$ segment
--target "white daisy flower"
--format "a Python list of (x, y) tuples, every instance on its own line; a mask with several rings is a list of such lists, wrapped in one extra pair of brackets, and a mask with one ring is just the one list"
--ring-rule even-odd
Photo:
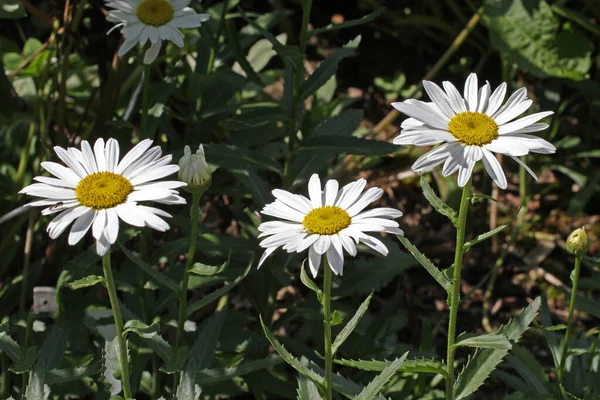
[(315, 173), (308, 182), (309, 198), (278, 189), (271, 191), (277, 200), (264, 207), (261, 213), (286, 220), (265, 222), (257, 228), (262, 232), (259, 237), (269, 236), (261, 242), (260, 246), (266, 249), (259, 262), (259, 268), (267, 257), (280, 247), (288, 252), (301, 252), (308, 249), (309, 267), (314, 278), (320, 267), (322, 255), (326, 255), (332, 270), (335, 274), (342, 275), (344, 260), (343, 249), (353, 257), (357, 254), (356, 244), (360, 241), (386, 257), (388, 250), (379, 239), (365, 234), (365, 232), (386, 232), (394, 234), (403, 234), (398, 225), (393, 219), (402, 216), (402, 212), (391, 208), (378, 208), (363, 212), (368, 205), (382, 196), (384, 190), (374, 187), (362, 193), (367, 183), (365, 179), (360, 179), (341, 188), (336, 180), (328, 180), (322, 192), (319, 176)]
[(478, 80), (476, 73), (471, 73), (466, 80), (463, 97), (452, 83), (443, 81), (443, 90), (433, 82), (423, 80), (424, 88), (433, 102), (428, 103), (412, 99), (391, 104), (396, 109), (410, 117), (402, 123), (402, 133), (392, 141), (399, 145), (418, 145), (423, 146), (445, 143), (422, 156), (413, 164), (412, 169), (417, 172), (429, 171), (440, 164), (444, 163), (442, 173), (445, 177), (458, 171), (458, 183), (462, 188), (471, 177), (473, 168), (477, 161), (482, 160), (485, 168), (497, 185), (503, 189), (507, 186), (506, 178), (501, 166), (493, 153), (506, 154), (520, 164), (537, 180), (537, 176), (517, 157), (525, 155), (530, 152), (548, 154), (554, 153), (556, 149), (550, 142), (528, 133), (545, 130), (549, 125), (538, 121), (554, 113), (550, 111), (536, 113), (514, 120), (532, 105), (533, 101), (527, 98), (527, 88), (519, 89), (511, 95), (503, 106), (501, 106), (506, 93), (506, 83), (502, 83), (492, 94), (489, 82), (478, 89)]
[(81, 141), (81, 150), (72, 147), (65, 149), (58, 146), (54, 147), (57, 155), (68, 167), (52, 162), (41, 162), (42, 167), (56, 177), (37, 176), (33, 179), (38, 182), (24, 188), (19, 192), (44, 199), (27, 204), (31, 206), (50, 206), (41, 211), (44, 216), (60, 212), (48, 225), (47, 230), (51, 238), (55, 239), (73, 223), (68, 239), (69, 245), (74, 245), (80, 241), (91, 227), (95, 239), (97, 253), (102, 256), (116, 240), (119, 232), (119, 218), (128, 224), (139, 227), (147, 226), (160, 231), (166, 231), (171, 227), (160, 217), (172, 217), (168, 213), (158, 208), (140, 205), (139, 201), (151, 201), (164, 204), (186, 204), (175, 189), (185, 186), (185, 182), (173, 181), (152, 182), (177, 172), (180, 167), (170, 164), (172, 155), (161, 157), (162, 151), (159, 146), (151, 147), (152, 141), (147, 139), (140, 142), (119, 161), (119, 143), (114, 139), (110, 139), (105, 143), (103, 139), (99, 139), (95, 142), (93, 150), (87, 141)]
[(178, 28), (195, 28), (209, 19), (209, 14), (197, 14), (189, 5), (191, 0), (105, 0), (106, 7), (113, 8), (107, 14), (107, 21), (118, 23), (108, 33), (121, 26), (125, 41), (117, 53), (120, 58), (138, 44), (144, 46), (150, 39), (151, 46), (145, 53), (143, 62), (148, 65), (155, 60), (159, 53), (163, 40), (170, 41), (179, 47), (184, 47), (184, 35)]

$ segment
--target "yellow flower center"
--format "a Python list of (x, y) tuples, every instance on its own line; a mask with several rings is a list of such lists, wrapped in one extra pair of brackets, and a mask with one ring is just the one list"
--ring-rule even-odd
[(351, 218), (346, 211), (336, 206), (324, 206), (311, 210), (304, 218), (302, 224), (310, 233), (324, 235), (332, 235), (336, 234), (351, 224)]
[(451, 134), (464, 144), (481, 146), (490, 143), (498, 137), (498, 126), (492, 118), (483, 113), (467, 111), (457, 114), (449, 121), (449, 130)]
[(110, 172), (98, 172), (89, 175), (81, 180), (75, 189), (77, 198), (82, 205), (97, 210), (111, 208), (126, 202), (128, 195), (134, 190), (132, 185), (124, 176)]
[(165, 0), (142, 0), (137, 7), (136, 13), (138, 17), (144, 24), (154, 26), (156, 27), (161, 26), (169, 22), (173, 17), (174, 12), (173, 8), (169, 2)]

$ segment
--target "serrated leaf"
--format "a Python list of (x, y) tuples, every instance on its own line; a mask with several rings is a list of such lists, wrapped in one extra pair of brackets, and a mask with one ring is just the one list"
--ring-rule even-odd
[(129, 320), (125, 323), (124, 328), (124, 333), (130, 332), (134, 333), (143, 338), (149, 338), (155, 335), (157, 335), (160, 328), (158, 322), (155, 322), (149, 326), (141, 321), (133, 319), (134, 320)]
[[(0, 332), (0, 350), (8, 356), (13, 362), (17, 362), (22, 357), (22, 353), (19, 345), (9, 336), (8, 332)], [(2, 325), (7, 327), (7, 323)]]
[(377, 10), (373, 12), (358, 19), (346, 21), (342, 23), (336, 24), (331, 24), (324, 27), (320, 28), (313, 29), (307, 32), (307, 37), (309, 38), (314, 35), (320, 34), (351, 27), (356, 26), (362, 25), (372, 21), (381, 15), (385, 11), (385, 7), (382, 7)]
[(336, 50), (324, 60), (310, 76), (301, 85), (298, 96), (301, 101), (312, 95), (334, 75), (341, 60), (353, 54), (360, 44), (361, 38), (360, 35), (355, 38), (344, 45), (343, 47)]
[(399, 358), (388, 364), (388, 366), (368, 384), (360, 394), (353, 399), (358, 400), (372, 400), (378, 395), (381, 390), (396, 373), (401, 366), (405, 361), (407, 357), (409, 352), (406, 352)]
[(231, 250), (230, 250), (228, 258), (224, 263), (218, 266), (213, 266), (200, 263), (194, 263), (190, 269), (190, 273), (202, 276), (213, 276), (218, 274), (222, 272), (229, 266), (231, 258)]
[(497, 334), (484, 334), (475, 336), (468, 334), (463, 334), (458, 336), (455, 344), (454, 345), (455, 347), (462, 346), (480, 348), (508, 350), (512, 349), (512, 345), (504, 335), (496, 333)]
[(84, 367), (80, 367), (63, 369), (55, 369), (47, 372), (44, 378), (44, 382), (49, 385), (57, 384), (79, 380), (85, 377), (96, 375), (102, 373), (104, 367), (101, 362), (97, 362)]
[(67, 285), (70, 289), (75, 290), (79, 289), (93, 286), (100, 283), (100, 284), (104, 285), (105, 281), (104, 277), (95, 275), (90, 275), (88, 276), (69, 283)]
[(253, 256), (245, 271), (232, 282), (216, 290), (205, 296), (200, 300), (189, 305), (186, 310), (186, 315), (189, 316), (198, 310), (206, 306), (212, 302), (218, 299), (222, 296), (227, 293), (234, 288), (246, 277), (250, 270), (252, 266), (253, 262)]
[(340, 332), (335, 339), (332, 345), (331, 351), (334, 356), (339, 348), (354, 330), (366, 312), (373, 295), (373, 291), (363, 302), (358, 309), (354, 315)]
[(38, 352), (38, 348), (34, 346), (30, 346), (25, 352), (22, 357), (15, 362), (9, 369), (12, 372), (18, 374), (22, 374), (31, 370), (36, 360)]
[(316, 284), (306, 273), (305, 267), (304, 267), (306, 260), (307, 259), (305, 259), (302, 264), (301, 269), (301, 282), (308, 288), (315, 292), (317, 296), (319, 303), (323, 304), (322, 303), (322, 292)]
[(471, 247), (491, 237), (500, 232), (510, 225), (512, 223), (509, 223), (501, 225), (494, 229), (485, 233), (479, 235), (475, 238), (465, 243), (463, 247), (465, 253), (468, 252)]
[(201, 390), (196, 390), (195, 379), (196, 368), (196, 364), (193, 358), (188, 360), (188, 362), (184, 371), (181, 375), (180, 382), (177, 388), (176, 394), (174, 400), (197, 400), (201, 394)]
[[(472, 357), (470, 357), (454, 384), (454, 395), (456, 400), (462, 399), (473, 393), (482, 385), (489, 375), (504, 358), (509, 351), (506, 349), (478, 349)], [(510, 321), (507, 325), (500, 329), (499, 333), (504, 334), (511, 342), (517, 342), (536, 316), (540, 308), (541, 302), (540, 297), (537, 297), (520, 315)]]
[(260, 319), (263, 330), (268, 340), (274, 348), (279, 355), (291, 366), (299, 372), (311, 380), (318, 385), (323, 386), (324, 381), (323, 377), (319, 375), (304, 365), (290, 353), (286, 350), (284, 346), (278, 341), (265, 324), (261, 315)]
[(179, 292), (179, 285), (175, 281), (163, 274), (156, 270), (150, 265), (146, 263), (140, 258), (127, 249), (121, 242), (117, 242), (120, 248), (127, 258), (131, 261), (141, 269), (153, 279), (156, 283), (177, 293)]
[(64, 356), (67, 342), (67, 336), (64, 330), (58, 326), (54, 325), (40, 348), (38, 356), (38, 362), (42, 359), (45, 369), (43, 370), (44, 374), (49, 370), (58, 368), (60, 365)]
[(303, 375), (301, 373), (298, 378), (297, 400), (322, 400), (321, 396), (316, 385), (310, 380)]
[(526, 382), (529, 389), (537, 395), (542, 395), (549, 394), (545, 386), (548, 382), (548, 378), (545, 374), (543, 366), (537, 362), (532, 354), (524, 348), (519, 346), (514, 346), (512, 354), (507, 356), (507, 360), (510, 364)]
[(421, 175), (420, 182), (425, 197), (434, 208), (441, 214), (449, 218), (453, 225), (457, 226), (458, 219), (458, 215), (456, 211), (442, 201), (435, 193), (429, 184), (426, 177), (423, 175)]
[(398, 239), (415, 258), (427, 271), (449, 294), (452, 289), (452, 285), (451, 281), (447, 279), (439, 269), (408, 240), (405, 236), (397, 235)]
[(213, 369), (204, 369), (196, 372), (196, 383), (201, 385), (210, 384), (231, 380), (233, 378), (242, 376), (250, 373), (268, 368), (279, 364), (283, 362), (283, 359), (278, 356), (275, 355), (265, 358), (248, 362), (232, 367)]
[(185, 365), (188, 358), (189, 350), (188, 346), (183, 346), (178, 348), (176, 353), (167, 361), (166, 365), (160, 368), (161, 371), (167, 374), (173, 374), (178, 372), (182, 370)]
[(119, 357), (119, 348), (118, 337), (116, 337), (109, 342), (106, 349), (105, 360), (105, 365), (115, 379), (121, 379), (122, 373)]
[(544, 78), (550, 76), (580, 80), (585, 79), (591, 64), (592, 43), (586, 35), (575, 29), (560, 29), (560, 22), (546, 1), (542, 0), (515, 0), (511, 1), (485, 0), (484, 5), (483, 20), (489, 30), (491, 45), (507, 59), (516, 63), (522, 68), (536, 76)]
[(157, 335), (152, 335), (148, 337), (143, 337), (144, 342), (149, 345), (160, 358), (166, 363), (170, 363), (172, 359), (174, 354), (171, 345), (164, 340), (160, 335), (156, 334)]
[[(445, 364), (437, 360), (425, 359), (416, 359), (412, 360), (406, 360), (404, 364), (400, 367), (400, 372), (415, 373), (432, 373), (439, 374), (443, 376), (447, 376), (447, 370)], [(341, 365), (368, 371), (382, 371), (391, 362), (387, 361), (365, 360), (357, 360), (335, 359), (334, 363)]]
[(209, 368), (211, 365), (216, 351), (217, 343), (225, 318), (227, 312), (225, 308), (216, 312), (210, 317), (205, 320), (198, 332), (197, 338), (189, 353), (188, 360), (193, 359), (197, 370)]

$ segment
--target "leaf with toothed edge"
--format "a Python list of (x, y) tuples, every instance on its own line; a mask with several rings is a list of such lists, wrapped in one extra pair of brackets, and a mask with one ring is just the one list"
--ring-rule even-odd
[(450, 219), (454, 226), (457, 226), (458, 220), (458, 216), (457, 212), (441, 200), (435, 193), (429, 184), (427, 180), (424, 175), (421, 175), (420, 182), (425, 197), (434, 208), (441, 214), (445, 216)]
[(322, 400), (321, 396), (316, 385), (310, 380), (303, 375), (299, 373), (298, 379), (297, 400)]
[[(440, 361), (422, 358), (424, 359), (420, 359), (406, 360), (401, 366), (399, 372), (416, 373), (432, 373), (439, 374), (445, 377), (447, 376), (446, 365)], [(382, 371), (392, 361), (362, 360), (357, 360), (335, 359), (334, 362), (336, 364), (368, 371)]]
[(335, 356), (339, 348), (354, 330), (367, 310), (373, 294), (373, 291), (359, 307), (355, 314), (340, 332), (335, 339), (331, 349), (333, 355)]
[(359, 395), (355, 397), (355, 400), (370, 400), (375, 398), (383, 388), (396, 373), (401, 366), (405, 361), (409, 353), (410, 352), (406, 352), (399, 358), (388, 364), (388, 366), (367, 385)]
[(422, 253), (404, 236), (400, 235), (396, 235), (398, 239), (415, 258), (427, 271), (449, 294), (453, 286), (452, 285), (451, 281), (446, 278), (442, 272)]
[[(509, 349), (478, 349), (473, 356), (469, 358), (454, 384), (454, 395), (456, 400), (465, 398), (476, 391), (484, 382), (490, 374), (508, 353)], [(516, 317), (508, 322), (508, 323), (498, 331), (515, 344), (527, 329), (539, 311), (541, 303), (540, 297), (538, 297)]]

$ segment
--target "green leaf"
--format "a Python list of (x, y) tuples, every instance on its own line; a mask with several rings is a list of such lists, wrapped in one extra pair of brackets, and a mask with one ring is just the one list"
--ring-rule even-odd
[(67, 343), (67, 336), (64, 330), (58, 326), (54, 325), (40, 348), (38, 356), (38, 361), (43, 360), (45, 369), (43, 370), (44, 374), (48, 371), (59, 367), (65, 354), (65, 351)]
[(416, 248), (405, 236), (397, 235), (398, 239), (415, 258), (427, 271), (448, 293), (451, 291), (452, 287), (451, 281), (447, 279), (439, 269)]
[(97, 362), (84, 367), (80, 367), (64, 369), (55, 369), (47, 372), (44, 378), (45, 383), (49, 385), (57, 384), (75, 381), (82, 379), (82, 378), (103, 373), (102, 372), (104, 367), (101, 362)]
[(250, 373), (268, 368), (279, 364), (283, 362), (283, 359), (278, 356), (270, 356), (265, 358), (248, 362), (232, 367), (213, 369), (206, 369), (198, 371), (196, 375), (196, 383), (201, 385), (208, 384), (212, 384), (230, 380), (233, 378), (242, 376)]
[(255, 167), (261, 170), (271, 171), (280, 175), (284, 174), (281, 165), (275, 159), (260, 152), (235, 146), (220, 144), (204, 144), (206, 154), (210, 156), (211, 162), (227, 169), (238, 169), (242, 168)]
[(316, 153), (326, 153), (364, 155), (388, 155), (398, 151), (398, 147), (391, 143), (355, 137), (341, 137), (338, 135), (322, 135), (320, 136), (312, 136), (303, 140), (298, 147), (297, 151), (301, 153), (305, 152)]
[(429, 184), (426, 177), (423, 175), (421, 175), (420, 182), (425, 197), (434, 208), (441, 214), (445, 216), (450, 219), (454, 226), (457, 226), (458, 218), (456, 211), (442, 201), (435, 193)]
[(505, 224), (499, 226), (492, 230), (485, 233), (479, 235), (475, 238), (465, 243), (463, 247), (465, 253), (468, 252), (471, 247), (491, 237), (500, 232), (510, 225), (512, 222)]
[(0, 19), (17, 19), (26, 17), (27, 15), (25, 8), (20, 0), (0, 0)]
[(390, 379), (394, 376), (405, 361), (408, 355), (408, 351), (399, 358), (388, 364), (388, 366), (376, 377), (369, 383), (359, 395), (354, 398), (356, 400), (370, 400), (374, 399), (381, 390)]
[[(169, 366), (172, 361), (174, 354), (171, 345), (166, 342), (160, 335), (156, 334), (148, 337), (143, 337), (144, 342), (149, 345), (160, 358)], [(184, 366), (182, 362), (180, 366)]]
[[(422, 359), (406, 360), (404, 364), (403, 363), (398, 371), (409, 373), (432, 373), (439, 374), (443, 376), (447, 376), (447, 370), (445, 364), (439, 361), (430, 359), (426, 359)], [(364, 360), (355, 360), (335, 359), (334, 363), (341, 365), (366, 371), (382, 371), (390, 362), (388, 361)]]
[(546, 1), (542, 0), (518, 0), (508, 1), (484, 0), (484, 7), (483, 20), (490, 32), (490, 40), (493, 47), (509, 60), (518, 64), (520, 68), (526, 70), (537, 77), (557, 77), (578, 80), (585, 79), (591, 64), (592, 43), (588, 37), (577, 29), (560, 29), (560, 22)]
[(529, 389), (537, 395), (542, 395), (549, 394), (545, 386), (548, 382), (548, 378), (544, 371), (544, 367), (536, 361), (534, 355), (524, 348), (519, 346), (515, 346), (511, 355), (507, 355), (507, 360), (510, 364), (526, 382)]
[(307, 32), (307, 37), (309, 38), (314, 35), (331, 32), (337, 30), (365, 24), (372, 21), (381, 15), (386, 9), (383, 7), (375, 11), (358, 19), (346, 21), (342, 23), (336, 24), (330, 24), (324, 27), (311, 30)]
[(367, 310), (373, 295), (373, 291), (364, 301), (359, 307), (354, 315), (340, 332), (335, 339), (332, 345), (331, 351), (334, 356), (339, 348), (354, 330), (364, 315)]
[(342, 323), (343, 321), (343, 316), (339, 310), (334, 310), (331, 316), (330, 323), (331, 326), (336, 326)]
[(153, 336), (157, 335), (160, 328), (158, 322), (155, 322), (149, 326), (141, 321), (133, 319), (134, 320), (129, 320), (125, 323), (124, 328), (124, 333), (132, 332), (143, 338), (149, 338)]
[(181, 375), (180, 382), (177, 388), (176, 394), (174, 400), (196, 400), (200, 397), (201, 391), (199, 387), (196, 387), (195, 382), (196, 365), (194, 359), (190, 359), (187, 364), (185, 369)]
[(210, 317), (205, 320), (198, 332), (197, 338), (189, 353), (188, 360), (194, 360), (197, 370), (209, 368), (211, 365), (216, 351), (218, 339), (227, 313), (226, 309), (221, 310), (216, 312)]
[(297, 400), (322, 400), (322, 398), (318, 391), (318, 387), (310, 380), (301, 374), (298, 377)]
[(569, 19), (573, 21), (579, 25), (583, 28), (596, 35), (600, 36), (600, 27), (596, 24), (590, 23), (587, 17), (581, 13), (570, 9), (566, 7), (557, 4), (553, 4), (551, 7), (554, 12), (559, 15)]
[(345, 44), (343, 47), (336, 50), (320, 64), (318, 68), (303, 82), (300, 88), (298, 96), (301, 101), (312, 95), (334, 75), (341, 60), (353, 54), (360, 44), (361, 36), (359, 36)]
[(230, 250), (228, 258), (224, 263), (219, 266), (215, 266), (207, 265), (200, 263), (194, 263), (190, 269), (190, 272), (197, 275), (206, 276), (211, 276), (216, 275), (222, 272), (229, 266), (231, 258), (231, 254), (232, 250)]
[(306, 287), (315, 292), (318, 298), (320, 304), (321, 302), (322, 304), (322, 292), (316, 284), (306, 273), (305, 266), (306, 259), (305, 259), (302, 264), (301, 269), (301, 281)]
[(24, 356), (15, 362), (9, 369), (11, 372), (18, 374), (22, 374), (31, 370), (36, 360), (38, 352), (38, 348), (34, 346), (30, 346), (32, 347), (28, 347), (24, 354)]
[(36, 364), (36, 366), (32, 373), (30, 374), (28, 383), (25, 391), (24, 400), (45, 400), (49, 398), (49, 389), (50, 388), (46, 389), (44, 383), (44, 375), (47, 368), (45, 367), (43, 359), (40, 359)]
[[(233, 53), (239, 67), (251, 81), (260, 87), (265, 87), (264, 83), (251, 64), (244, 54), (243, 49), (241, 48), (238, 36), (238, 31), (233, 21), (225, 21), (225, 35), (228, 47)], [(271, 44), (270, 50), (273, 52), (270, 54), (275, 54)]]
[(253, 262), (253, 258), (252, 258), (243, 274), (239, 276), (232, 282), (216, 290), (205, 296), (200, 300), (189, 305), (186, 310), (186, 315), (188, 316), (201, 309), (219, 298), (234, 288), (246, 277), (250, 270), (252, 266)]
[[(183, 346), (178, 348), (176, 353), (168, 359), (166, 365), (160, 368), (161, 371), (167, 374), (173, 374), (183, 370), (184, 367), (188, 358), (189, 349), (188, 346)], [(169, 351), (172, 353), (170, 346), (169, 347)]]
[(140, 258), (128, 250), (121, 242), (117, 242), (120, 248), (127, 258), (140, 268), (153, 279), (156, 283), (177, 293), (179, 292), (179, 285), (173, 280), (155, 269), (150, 265), (146, 263)]
[[(454, 395), (456, 400), (462, 399), (473, 393), (482, 385), (489, 375), (504, 358), (508, 352), (508, 349), (478, 349), (472, 357), (470, 357), (455, 382), (454, 389)], [(541, 303), (540, 297), (537, 297), (520, 315), (510, 321), (507, 325), (500, 329), (499, 333), (504, 334), (511, 342), (517, 342), (531, 323), (539, 311)]]
[(268, 340), (276, 351), (286, 362), (300, 373), (308, 378), (319, 386), (323, 386), (324, 380), (322, 376), (321, 376), (304, 365), (298, 359), (294, 358), (276, 338), (265, 324), (261, 315), (260, 319), (263, 330)]
[(454, 345), (455, 347), (462, 346), (493, 349), (509, 350), (513, 347), (505, 336), (501, 334), (484, 334), (476, 336), (469, 334), (465, 334), (463, 333), (457, 337), (457, 341)]
[(67, 285), (70, 289), (77, 290), (79, 289), (93, 286), (99, 283), (103, 285), (106, 283), (104, 277), (95, 275), (90, 275), (88, 276), (69, 283)]
[[(0, 332), (0, 351), (4, 352), (13, 362), (17, 362), (22, 358), (22, 353), (19, 345), (9, 336), (8, 332)], [(7, 324), (2, 324), (3, 327), (7, 327)]]
[(568, 327), (567, 326), (566, 324), (557, 324), (559, 325), (555, 325), (542, 328), (547, 331), (553, 331), (564, 330)]
[(105, 356), (106, 362), (106, 367), (110, 372), (116, 379), (121, 379), (122, 373), (119, 357), (119, 346), (118, 337), (116, 337), (109, 342)]

